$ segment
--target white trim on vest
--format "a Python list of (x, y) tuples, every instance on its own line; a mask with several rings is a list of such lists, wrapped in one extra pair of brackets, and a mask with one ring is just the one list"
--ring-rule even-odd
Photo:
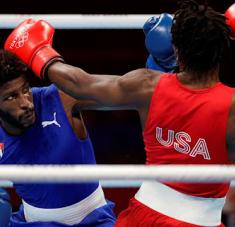
[(135, 199), (154, 210), (169, 217), (185, 222), (201, 226), (217, 226), (221, 224), (222, 209), (225, 202), (225, 198), (208, 198), (192, 196), (185, 194), (179, 192), (159, 182), (153, 181), (155, 182), (144, 182), (135, 196)]
[(71, 225), (80, 223), (87, 215), (96, 209), (106, 204), (106, 202), (102, 188), (99, 186), (93, 193), (86, 198), (79, 202), (72, 205), (60, 208), (50, 209), (38, 208), (30, 205), (23, 201), (24, 211), (25, 218), (27, 222), (44, 221), (54, 221), (65, 224)]

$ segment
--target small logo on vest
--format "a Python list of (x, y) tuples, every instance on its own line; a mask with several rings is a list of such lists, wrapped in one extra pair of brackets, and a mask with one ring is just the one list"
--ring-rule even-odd
[(43, 121), (42, 124), (43, 128), (47, 127), (48, 126), (53, 124), (59, 127), (61, 127), (61, 125), (57, 122), (56, 117), (56, 112), (53, 113), (54, 117), (54, 120), (50, 121)]
[(4, 150), (4, 143), (0, 143), (0, 160), (2, 158)]

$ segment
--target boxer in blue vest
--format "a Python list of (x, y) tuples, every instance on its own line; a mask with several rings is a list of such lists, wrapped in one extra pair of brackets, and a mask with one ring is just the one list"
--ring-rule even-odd
[[(91, 141), (84, 125), (82, 117), (80, 113), (74, 111), (73, 107), (77, 101), (69, 96), (60, 91), (53, 85), (47, 87), (37, 88), (30, 88), (28, 81), (25, 76), (27, 68), (21, 61), (12, 54), (6, 51), (0, 50), (0, 143), (3, 144), (0, 160), (0, 165), (15, 164), (36, 165), (45, 164), (67, 164), (71, 165), (80, 164), (96, 164), (93, 148)], [(112, 202), (106, 201), (103, 191), (98, 181), (87, 183), (45, 183), (41, 184), (33, 183), (14, 183), (17, 194), (22, 198), (22, 205), (19, 211), (13, 214), (10, 221), (10, 226), (15, 227), (55, 227), (76, 226), (86, 227), (90, 226), (105, 227), (113, 227), (115, 220), (115, 216), (112, 210), (113, 206)]]

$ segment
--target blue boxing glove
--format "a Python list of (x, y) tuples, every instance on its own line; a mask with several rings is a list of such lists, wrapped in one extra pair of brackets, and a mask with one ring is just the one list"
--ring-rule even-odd
[(10, 199), (9, 195), (4, 189), (0, 188), (0, 226), (3, 227), (8, 227), (9, 225), (9, 221), (12, 213), (12, 209), (10, 201)]
[(172, 15), (165, 13), (149, 18), (144, 24), (143, 28), (145, 35), (145, 46), (149, 53), (149, 56), (146, 63), (147, 68), (153, 69), (165, 72), (173, 72), (177, 67), (177, 63), (176, 58), (173, 47), (172, 42), (171, 28), (173, 19)]

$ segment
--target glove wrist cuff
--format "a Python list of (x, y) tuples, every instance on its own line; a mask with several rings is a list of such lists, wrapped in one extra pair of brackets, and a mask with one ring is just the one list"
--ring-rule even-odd
[(33, 58), (32, 62), (31, 63), (31, 67), (36, 76), (37, 76), (41, 79), (43, 79), (47, 70), (48, 66), (55, 62), (58, 61), (64, 62), (64, 61), (61, 55), (52, 48), (50, 47), (52, 46), (45, 46), (39, 50)]

